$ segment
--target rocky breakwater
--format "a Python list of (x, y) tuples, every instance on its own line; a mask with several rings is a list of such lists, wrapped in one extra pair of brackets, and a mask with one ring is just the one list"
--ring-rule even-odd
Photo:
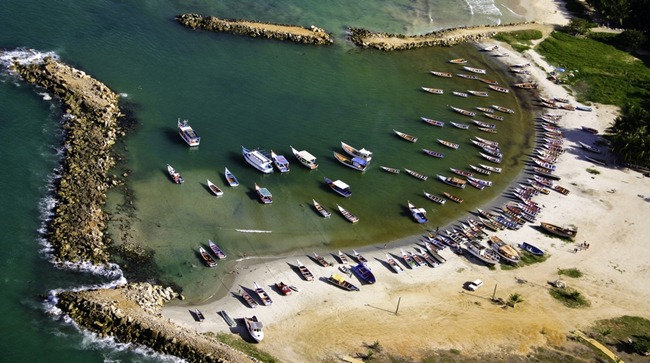
[(66, 114), (63, 121), (64, 137), (63, 143), (65, 154), (61, 176), (56, 185), (57, 204), (48, 231), (48, 239), (53, 246), (55, 262), (59, 263), (88, 261), (94, 264), (106, 264), (109, 260), (107, 249), (108, 240), (104, 234), (107, 215), (102, 210), (106, 197), (106, 191), (110, 185), (119, 182), (109, 178), (108, 171), (115, 163), (111, 150), (118, 136), (123, 134), (118, 125), (118, 119), (122, 117), (118, 104), (119, 96), (113, 92), (105, 85), (81, 71), (52, 58), (46, 58), (42, 61), (26, 64), (15, 62), (12, 68), (28, 82), (41, 87), (58, 98), (63, 104)]
[(101, 337), (110, 336), (121, 342), (136, 342), (147, 346), (158, 352), (179, 357), (189, 362), (254, 362), (248, 356), (221, 343), (212, 336), (200, 334), (193, 330), (181, 327), (162, 317), (160, 312), (163, 304), (178, 295), (169, 288), (164, 288), (146, 283), (136, 283), (112, 289), (61, 292), (57, 297), (57, 307), (79, 324), (94, 332)]
[(203, 16), (196, 14), (181, 14), (176, 17), (177, 21), (189, 28), (248, 35), (248, 36), (281, 40), (286, 40), (306, 44), (325, 45), (329, 45), (333, 43), (332, 36), (320, 28), (312, 25), (309, 29), (300, 26), (275, 24), (258, 22), (243, 20), (230, 20), (217, 18), (213, 16)]

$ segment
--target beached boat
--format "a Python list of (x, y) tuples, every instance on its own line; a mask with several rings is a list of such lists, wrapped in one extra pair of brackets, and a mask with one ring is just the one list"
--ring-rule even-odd
[(496, 125), (494, 124), (484, 122), (477, 120), (472, 119), (471, 121), (480, 127), (492, 129), (496, 129)]
[(200, 322), (204, 321), (205, 319), (205, 317), (201, 311), (197, 308), (195, 308), (194, 311), (194, 315), (197, 321)]
[(496, 173), (500, 173), (502, 172), (502, 168), (483, 164), (479, 164), (481, 167)]
[(376, 282), (376, 278), (366, 263), (360, 263), (355, 266), (351, 266), (351, 269), (360, 279), (369, 284), (372, 284)]
[(255, 291), (259, 298), (261, 302), (262, 300), (263, 305), (268, 306), (272, 305), (272, 300), (268, 294), (260, 285), (255, 282), (254, 283)]
[(484, 218), (479, 216), (480, 223), (487, 228), (495, 232), (498, 231), (505, 229), (503, 228), (505, 227), (488, 218)]
[(538, 86), (539, 85), (535, 82), (524, 82), (522, 83), (517, 83), (513, 85), (513, 86), (524, 89), (536, 89)]
[(330, 218), (331, 214), (327, 209), (326, 209), (319, 203), (313, 199), (312, 200), (312, 201), (316, 210), (325, 218)]
[(393, 128), (393, 132), (397, 135), (403, 139), (407, 140), (407, 141), (415, 143), (417, 141), (417, 137), (398, 131), (394, 129)]
[(294, 148), (290, 145), (292, 152), (299, 161), (305, 166), (310, 169), (315, 169), (319, 166), (316, 162), (316, 157), (311, 154), (305, 150), (299, 151)]
[(299, 271), (303, 278), (307, 281), (312, 281), (314, 278), (313, 274), (311, 273), (309, 269), (305, 266), (298, 260), (296, 260)]
[(360, 149), (357, 149), (341, 141), (341, 146), (345, 152), (349, 154), (351, 156), (361, 158), (365, 160), (368, 164), (372, 159), (372, 155), (374, 154), (370, 151), (364, 148)]
[(538, 175), (534, 175), (533, 177), (535, 181), (544, 186), (551, 188), (553, 187), (553, 181), (550, 179), (548, 179)]
[(540, 256), (544, 255), (544, 251), (537, 247), (526, 242), (522, 242), (519, 247), (523, 250), (524, 250), (534, 255)]
[(456, 91), (452, 91), (452, 94), (459, 97), (467, 98), (468, 96), (468, 94), (463, 92)]
[(449, 199), (457, 203), (463, 203), (464, 200), (461, 198), (451, 194), (447, 192), (443, 192), (443, 195)]
[(484, 246), (477, 242), (470, 241), (465, 244), (466, 250), (473, 255), (482, 261), (489, 265), (494, 265), (499, 262), (500, 256), (493, 250), (489, 249), (485, 246)]
[(532, 158), (533, 162), (539, 166), (546, 169), (553, 171), (557, 170), (556, 169), (556, 166), (548, 162), (546, 162), (538, 158)]
[(498, 164), (502, 162), (502, 159), (499, 157), (497, 157), (485, 154), (486, 153), (479, 152), (480, 155), (485, 159), (494, 163), (496, 163)]
[(479, 173), (486, 175), (490, 175), (491, 173), (491, 171), (487, 169), (470, 164), (469, 167)]
[(496, 105), (492, 105), (492, 109), (493, 108), (498, 111), (506, 113), (514, 113), (514, 110), (504, 107)]
[(574, 109), (587, 112), (591, 112), (592, 110), (592, 108), (588, 106), (585, 106), (579, 105), (574, 107), (576, 108)]
[(203, 247), (199, 247), (199, 252), (201, 257), (208, 267), (216, 267), (217, 265), (217, 261), (209, 254), (207, 250), (206, 251)]
[(591, 161), (591, 162), (602, 166), (606, 166), (607, 164), (605, 160), (601, 159), (595, 158), (588, 156), (584, 155), (586, 156), (584, 156), (586, 160)]
[(443, 205), (445, 204), (446, 200), (435, 195), (429, 193), (425, 191), (423, 191), (424, 194), (427, 198), (436, 203)]
[(225, 310), (222, 310), (218, 312), (230, 327), (236, 327), (237, 325), (237, 323), (227, 314)]
[(227, 257), (226, 255), (213, 241), (209, 240), (208, 243), (211, 250), (218, 259), (223, 259)]
[(440, 180), (449, 185), (459, 188), (464, 189), (466, 185), (466, 181), (459, 178), (453, 177), (448, 177), (441, 175), (438, 174), (437, 176)]
[(207, 180), (207, 183), (208, 187), (212, 193), (219, 197), (224, 195), (223, 191), (218, 187), (209, 180)]
[(365, 257), (355, 250), (353, 248), (353, 253), (358, 263), (367, 263), (368, 261)]
[(254, 182), (255, 189), (258, 196), (261, 202), (265, 204), (270, 204), (273, 202), (272, 195), (268, 189), (266, 188), (260, 187), (255, 183)]
[(552, 189), (564, 195), (568, 195), (570, 192), (569, 190), (559, 185), (556, 184), (552, 186)]
[(350, 158), (337, 152), (333, 152), (334, 157), (342, 164), (351, 168), (362, 172), (366, 170), (368, 165), (367, 160), (359, 157)]
[(459, 175), (466, 177), (473, 177), (474, 175), (470, 172), (460, 169), (454, 168), (450, 168), (451, 171), (456, 174)]
[(495, 235), (489, 237), (488, 245), (493, 248), (493, 250), (499, 254), (502, 259), (508, 262), (515, 264), (519, 263), (521, 261), (521, 257), (515, 248), (505, 243), (505, 242)]
[(598, 148), (580, 141), (578, 141), (579, 145), (584, 149), (591, 152), (600, 154), (601, 152), (602, 151)]
[(278, 282), (280, 283), (275, 283), (275, 286), (278, 291), (283, 295), (286, 296), (291, 294), (292, 290), (290, 287), (283, 282)]
[(489, 88), (498, 92), (505, 93), (509, 93), (509, 89), (507, 88), (496, 85), (491, 84), (487, 86), (489, 87)]
[(404, 167), (404, 171), (410, 175), (418, 179), (425, 181), (428, 179), (428, 176), (426, 176), (418, 172), (405, 168)]
[(450, 124), (457, 128), (465, 130), (469, 129), (469, 125), (467, 124), (450, 121)]
[(421, 224), (424, 223), (428, 222), (428, 218), (426, 216), (426, 210), (423, 208), (417, 208), (409, 201), (407, 202), (410, 213), (411, 211), (412, 216), (416, 222)]
[(348, 211), (339, 205), (337, 203), (337, 206), (340, 212), (349, 222), (353, 223), (357, 223), (359, 220), (359, 218)]
[(344, 277), (337, 274), (333, 274), (328, 277), (327, 281), (336, 286), (344, 290), (349, 291), (360, 291), (358, 287), (347, 281), (346, 281)]
[(504, 120), (504, 117), (502, 116), (488, 113), (484, 113), (484, 116), (495, 120), (502, 121)]
[(314, 259), (323, 267), (329, 267), (330, 265), (323, 257), (314, 252)]
[(239, 292), (239, 294), (249, 306), (249, 307), (254, 308), (258, 307), (258, 303), (252, 298), (250, 294), (247, 293), (244, 289), (240, 289)]
[(182, 177), (171, 165), (167, 164), (167, 169), (168, 173), (174, 182), (174, 183), (179, 184), (183, 183), (184, 181), (184, 179)]
[(427, 265), (433, 268), (437, 266), (438, 262), (432, 258), (431, 257), (427, 252), (427, 251), (422, 248), (418, 246), (419, 247), (415, 247), (416, 251), (418, 252), (420, 257), (425, 261)]
[(486, 70), (484, 69), (477, 68), (473, 67), (465, 66), (463, 68), (468, 71), (473, 73), (482, 74), (486, 74)]
[(230, 172), (228, 168), (225, 168), (225, 172), (224, 173), (227, 183), (232, 187), (238, 186), (239, 184), (238, 180), (236, 178), (233, 173)]
[(327, 177), (323, 177), (327, 185), (334, 191), (340, 195), (347, 198), (351, 196), (352, 192), (349, 185), (340, 180), (333, 181)]
[(430, 71), (430, 73), (439, 77), (447, 78), (451, 78), (453, 77), (452, 73), (446, 72), (434, 71)]
[(410, 267), (408, 268), (414, 269), (418, 268), (420, 265), (416, 263), (416, 262), (412, 257), (411, 255), (406, 252), (402, 249), (400, 249), (402, 254), (402, 257), (406, 265)]
[[(429, 266), (429, 265), (426, 260), (421, 257), (420, 255), (416, 254), (411, 251), (407, 251), (408, 255), (414, 260), (417, 265), (422, 266)], [(433, 267), (435, 266), (430, 266)]]
[(395, 174), (399, 174), (400, 173), (400, 169), (384, 166), (380, 166), (380, 168), (387, 172)]
[(477, 80), (480, 78), (476, 75), (470, 74), (462, 74), (460, 73), (456, 75), (460, 78), (461, 78), (473, 80)]
[(251, 336), (255, 341), (260, 342), (263, 340), (264, 336), (263, 328), (263, 324), (262, 324), (255, 315), (251, 317), (243, 317), (248, 331)]
[(258, 170), (264, 173), (273, 173), (273, 164), (271, 160), (259, 150), (257, 149), (250, 150), (242, 146), (242, 154), (247, 162), (252, 166)]
[(429, 118), (423, 117), (421, 117), (421, 120), (431, 125), (440, 127), (444, 126), (444, 122), (442, 121), (434, 120)]
[(452, 106), (450, 106), (451, 109), (460, 114), (465, 116), (472, 117), (476, 115), (476, 112), (466, 110)]
[(468, 61), (463, 58), (455, 58), (457, 59), (452, 59), (448, 61), (449, 63), (458, 64), (466, 64), (467, 62)]
[(443, 89), (433, 88), (426, 87), (422, 87), (420, 88), (426, 92), (434, 94), (443, 94), (444, 92), (444, 90)]
[(486, 52), (490, 52), (499, 49), (499, 45), (493, 45), (481, 49), (481, 51)]
[(281, 173), (285, 173), (290, 171), (290, 166), (288, 160), (282, 155), (280, 155), (276, 154), (272, 149), (271, 152), (271, 158), (273, 162), (276, 167)]
[(446, 140), (438, 139), (436, 140), (441, 144), (445, 146), (453, 149), (457, 149), (459, 148), (459, 144), (454, 143)]
[(348, 262), (347, 256), (340, 250), (338, 252), (338, 257), (340, 261), (341, 264), (347, 264)]
[(563, 226), (559, 226), (546, 222), (540, 222), (540, 226), (545, 230), (549, 232), (558, 236), (571, 239), (575, 238), (578, 229), (577, 226), (571, 224)]
[(440, 158), (444, 158), (444, 154), (439, 152), (423, 148), (422, 151), (428, 155), (433, 157)]
[(542, 167), (536, 166), (532, 168), (536, 173), (546, 178), (555, 180), (559, 180), (562, 178), (561, 177), (555, 174), (553, 174), (551, 170)]
[(598, 134), (598, 130), (596, 129), (585, 126), (582, 126), (581, 128), (582, 130), (590, 133), (595, 135)]
[(187, 119), (181, 122), (180, 117), (177, 122), (179, 134), (182, 138), (190, 147), (199, 146), (201, 137), (197, 134), (189, 124)]
[(489, 95), (489, 93), (484, 91), (468, 90), (467, 91), (468, 93), (473, 95), (475, 96), (484, 97), (488, 97)]
[(386, 261), (388, 265), (392, 268), (394, 272), (399, 274), (400, 273), (404, 272), (403, 268), (397, 264), (397, 262), (387, 253), (385, 253)]

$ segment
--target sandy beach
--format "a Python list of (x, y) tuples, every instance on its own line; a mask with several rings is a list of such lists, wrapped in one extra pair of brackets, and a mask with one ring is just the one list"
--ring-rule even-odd
[[(628, 315), (650, 317), (650, 264), (645, 255), (650, 226), (646, 221), (650, 211), (650, 182), (639, 173), (617, 166), (612, 155), (606, 152), (596, 157), (608, 160), (608, 166), (596, 165), (585, 159), (586, 151), (580, 148), (578, 140), (592, 145), (599, 136), (582, 131), (581, 126), (588, 126), (602, 133), (616, 117), (618, 111), (613, 106), (593, 105), (593, 112), (551, 110), (563, 116), (560, 122), (567, 151), (559, 157), (556, 174), (562, 178), (556, 183), (571, 191), (567, 196), (556, 192), (535, 197), (535, 201), (544, 207), (537, 220), (561, 225), (569, 222), (579, 227), (574, 243), (539, 232), (539, 223), (525, 225), (517, 231), (505, 230), (495, 234), (513, 246), (528, 241), (551, 255), (545, 262), (508, 270), (489, 268), (472, 258), (457, 255), (448, 248), (440, 252), (447, 262), (435, 268), (423, 267), (394, 274), (383, 261), (387, 252), (402, 264), (400, 247), (411, 251), (425, 240), (421, 235), (361, 250), (377, 278), (377, 284), (364, 285), (355, 277), (348, 279), (361, 288), (359, 292), (346, 292), (321, 280), (338, 272), (339, 261), (332, 255), (324, 256), (334, 267), (320, 267), (306, 256), (298, 255), (276, 260), (267, 260), (239, 269), (229, 296), (199, 307), (207, 318), (201, 324), (193, 320), (186, 305), (175, 303), (164, 308), (164, 316), (183, 326), (202, 332), (233, 332), (249, 342), (250, 338), (239, 318), (255, 315), (264, 323), (266, 337), (258, 346), (286, 362), (316, 362), (333, 360), (367, 351), (364, 345), (377, 341), (392, 354), (417, 360), (436, 350), (458, 349), (462, 354), (525, 354), (537, 346), (563, 343), (572, 330), (588, 327), (595, 320)], [(566, 97), (576, 106), (575, 98), (563, 87), (545, 79), (552, 67), (532, 50), (520, 55), (504, 44), (499, 44), (501, 52), (509, 53), (504, 59), (506, 64), (531, 63), (531, 77), (538, 82), (540, 95), (546, 97)], [(569, 309), (551, 297), (548, 282), (558, 279), (557, 270), (574, 267), (585, 273), (581, 279), (563, 278), (567, 284), (583, 293), (592, 304), (587, 309)], [(241, 285), (251, 290), (254, 281), (264, 287), (274, 301), (271, 307), (248, 308), (236, 294)], [(568, 20), (555, 1), (534, 1), (536, 21), (545, 24), (566, 24)], [(512, 293), (520, 293), (525, 301), (514, 308), (505, 308), (490, 302), (496, 287), (495, 296), (505, 299)], [(316, 275), (314, 281), (304, 281), (291, 265), (295, 264), (298, 258)], [(271, 286), (280, 281), (299, 287), (300, 291), (283, 297)], [(222, 309), (241, 323), (235, 328), (230, 328), (217, 314)], [(474, 293), (464, 289), (463, 284), (478, 278), (486, 283)], [(589, 243), (590, 248), (573, 252), (583, 242)], [(352, 251), (344, 251), (352, 262)], [(497, 43), (489, 40), (480, 47)], [(547, 112), (540, 107), (537, 114)]]

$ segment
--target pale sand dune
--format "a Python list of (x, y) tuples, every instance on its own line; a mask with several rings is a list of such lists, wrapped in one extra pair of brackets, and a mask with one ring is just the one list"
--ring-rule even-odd
[[(616, 108), (609, 106), (595, 105), (594, 112), (560, 111), (564, 116), (561, 122), (567, 150), (557, 164), (560, 184), (571, 191), (567, 197), (556, 192), (534, 199), (545, 207), (539, 219), (557, 224), (570, 223), (579, 226), (576, 243), (589, 242), (590, 249), (573, 253), (574, 244), (550, 237), (528, 224), (518, 231), (499, 232), (498, 236), (508, 243), (530, 242), (552, 254), (546, 262), (509, 271), (491, 270), (447, 249), (441, 253), (449, 262), (434, 269), (423, 267), (396, 275), (376, 259), (384, 259), (384, 251), (400, 256), (399, 248), (389, 247), (419, 240), (418, 236), (390, 243), (386, 251), (381, 246), (363, 252), (378, 279), (375, 285), (361, 285), (355, 277), (350, 280), (362, 288), (360, 292), (346, 292), (317, 279), (338, 271), (336, 267), (322, 268), (300, 256), (317, 278), (311, 282), (303, 281), (286, 263), (295, 264), (294, 257), (242, 268), (236, 278), (233, 291), (240, 285), (251, 286), (253, 280), (266, 287), (280, 281), (298, 286), (301, 291), (285, 298), (267, 288), (274, 301), (273, 306), (248, 309), (236, 298), (229, 296), (204, 306), (198, 306), (206, 316), (206, 322), (195, 323), (185, 306), (167, 306), (164, 311), (165, 316), (182, 325), (195, 328), (200, 332), (231, 331), (216, 313), (225, 309), (234, 319), (256, 314), (265, 325), (266, 339), (258, 346), (287, 362), (317, 362), (329, 357), (353, 356), (357, 352), (367, 352), (363, 344), (377, 341), (393, 354), (418, 359), (435, 349), (458, 349), (464, 354), (481, 353), (524, 354), (536, 346), (562, 343), (572, 329), (588, 327), (593, 321), (628, 314), (650, 318), (650, 264), (647, 256), (647, 241), (650, 234), (650, 182), (638, 173), (624, 169), (597, 166), (585, 160), (577, 141), (593, 142), (597, 137), (580, 130), (582, 124), (603, 131), (616, 116)], [(580, 269), (586, 275), (579, 279), (564, 278), (568, 285), (581, 291), (591, 302), (590, 308), (576, 310), (564, 307), (548, 294), (548, 282), (557, 279), (557, 269), (573, 267)], [(545, 69), (530, 67), (544, 97), (567, 97), (577, 104), (565, 89), (546, 80), (544, 71), (552, 68), (532, 51), (522, 55), (508, 51), (507, 63), (534, 63)], [(489, 302), (496, 285), (496, 296), (506, 299), (513, 292), (519, 292), (526, 301), (514, 308), (505, 309)], [(474, 293), (463, 290), (463, 283), (477, 278), (482, 278), (486, 285)], [(599, 170), (598, 176), (587, 173), (587, 168)], [(249, 339), (241, 324), (237, 331)], [(401, 297), (399, 315), (393, 314)], [(533, 4), (555, 4), (547, 0)]]

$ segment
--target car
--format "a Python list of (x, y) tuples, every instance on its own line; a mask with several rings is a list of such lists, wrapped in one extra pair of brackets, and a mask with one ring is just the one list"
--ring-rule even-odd
[(480, 288), (483, 284), (483, 281), (479, 279), (476, 279), (468, 284), (467, 287), (470, 291), (475, 291)]

